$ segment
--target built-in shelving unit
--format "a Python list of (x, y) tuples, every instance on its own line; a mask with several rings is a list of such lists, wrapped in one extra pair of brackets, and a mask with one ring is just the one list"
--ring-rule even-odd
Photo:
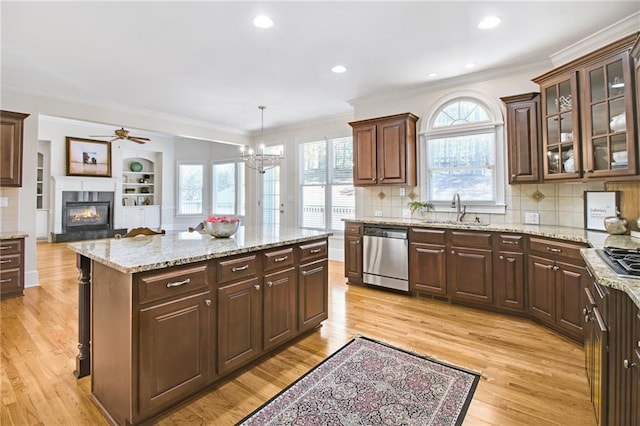
[[(123, 160), (123, 183), (122, 206), (132, 206), (155, 205), (155, 181), (154, 162), (145, 158), (127, 158)], [(143, 168), (139, 171), (133, 171), (132, 164), (141, 163)]]
[(44, 198), (44, 192), (45, 188), (44, 183), (44, 154), (38, 151), (37, 156), (36, 181), (36, 209), (42, 209), (44, 204), (43, 202)]

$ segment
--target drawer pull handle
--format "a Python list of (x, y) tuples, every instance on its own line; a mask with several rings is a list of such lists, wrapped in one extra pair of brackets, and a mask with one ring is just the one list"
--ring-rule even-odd
[(0, 264), (10, 263), (13, 261), (9, 260), (0, 260)]
[(11, 246), (0, 246), (0, 250), (4, 250), (11, 249)]
[(315, 249), (311, 249), (310, 252), (312, 254), (316, 254), (321, 252), (321, 249), (319, 248)]
[(549, 251), (555, 253), (561, 253), (562, 251), (562, 249), (549, 247), (548, 246), (546, 247), (547, 251)]
[(356, 228), (348, 228), (348, 232), (358, 232), (358, 229)]
[(274, 262), (279, 263), (277, 262), (282, 262), (288, 259), (288, 255), (286, 255), (284, 256), (279, 258), (275, 258), (274, 261)]
[(239, 267), (234, 267), (230, 270), (233, 272), (237, 272), (246, 270), (250, 267), (249, 266), (247, 263), (246, 265)]
[(319, 267), (317, 268), (313, 268), (315, 269), (301, 271), (302, 275), (305, 276), (319, 272), (321, 272), (323, 269), (323, 267)]
[(9, 278), (10, 279), (4, 279), (0, 280), (0, 283), (10, 282), (13, 280)]
[(502, 244), (519, 245), (519, 242), (517, 241), (502, 240)]
[(166, 287), (169, 288), (181, 286), (190, 283), (190, 278), (187, 278), (187, 279), (177, 282), (171, 282), (166, 284)]
[(632, 368), (637, 366), (638, 365), (634, 363), (629, 361), (630, 360), (626, 359), (623, 361), (623, 365), (625, 369), (627, 369)]

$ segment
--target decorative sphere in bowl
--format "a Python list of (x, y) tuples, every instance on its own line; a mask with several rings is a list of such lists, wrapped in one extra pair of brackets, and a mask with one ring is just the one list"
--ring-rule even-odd
[(204, 223), (205, 229), (208, 233), (214, 237), (219, 238), (227, 238), (233, 235), (237, 232), (240, 222), (238, 219), (234, 218), (226, 219), (228, 218), (218, 218), (212, 219), (210, 216)]

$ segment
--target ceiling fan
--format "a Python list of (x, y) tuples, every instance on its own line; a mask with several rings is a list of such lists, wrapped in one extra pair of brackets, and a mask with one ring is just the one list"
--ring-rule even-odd
[(151, 139), (147, 138), (134, 136), (129, 135), (129, 131), (123, 128), (114, 130), (114, 135), (94, 135), (89, 137), (112, 137), (112, 139), (108, 142), (112, 142), (118, 140), (129, 140), (136, 143), (143, 144)]

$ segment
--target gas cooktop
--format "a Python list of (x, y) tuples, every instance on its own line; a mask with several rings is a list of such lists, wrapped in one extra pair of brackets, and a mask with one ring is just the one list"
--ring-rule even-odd
[(600, 256), (614, 272), (616, 275), (627, 278), (640, 278), (640, 249), (629, 249), (613, 247), (603, 247), (605, 248), (595, 250)]

